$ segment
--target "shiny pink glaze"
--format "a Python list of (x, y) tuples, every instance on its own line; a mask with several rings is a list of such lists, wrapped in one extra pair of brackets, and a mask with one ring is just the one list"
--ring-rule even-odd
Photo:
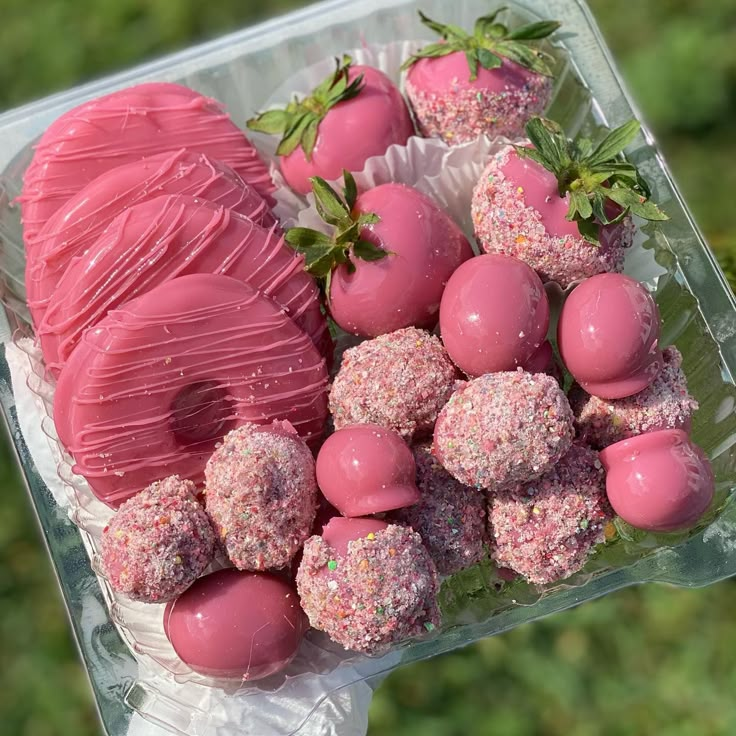
[(88, 183), (110, 169), (151, 155), (183, 148), (202, 153), (229, 166), (265, 197), (269, 197), (274, 188), (266, 166), (261, 160), (255, 148), (217, 102), (181, 85), (166, 83), (146, 83), (118, 91), (83, 104), (67, 112), (49, 127), (36, 146), (34, 157), (24, 176), (23, 192), (21, 198), (24, 235), (27, 250), (34, 250), (40, 229), (58, 209)]
[(442, 297), (440, 312), (440, 328), (443, 342), (453, 362), (467, 374), (474, 377), (493, 372), (514, 370), (527, 364), (545, 339), (549, 323), (549, 306), (546, 293), (539, 277), (530, 267), (521, 261), (505, 255), (488, 254), (473, 258), (461, 265), (453, 274), (448, 282)]
[(658, 309), (652, 297), (643, 285), (628, 276), (608, 273), (593, 276), (576, 287), (564, 303), (558, 323), (558, 344), (563, 363), (579, 384), (591, 395), (612, 399), (630, 396), (646, 388), (656, 377), (662, 366), (662, 353), (658, 346), (660, 323)]
[(353, 172), (362, 171), (366, 160), (372, 156), (382, 155), (391, 144), (404, 145), (409, 137), (415, 132), (409, 111), (398, 89), (384, 73), (372, 67), (359, 65), (350, 67), (349, 76), (351, 82), (362, 73), (365, 86), (355, 98), (335, 105), (320, 122), (311, 160), (307, 161), (304, 151), (300, 146), (293, 153), (281, 158), (281, 170), (290, 187), (302, 194), (311, 192), (310, 177), (319, 176), (329, 181), (340, 179), (343, 169)]
[(283, 670), (293, 658), (309, 625), (307, 618), (300, 606), (297, 592), (285, 579), (266, 573), (248, 573), (226, 568), (200, 578), (164, 611), (164, 629), (179, 658), (195, 671), (209, 676), (237, 678), (246, 681), (258, 680)]
[(322, 538), (339, 556), (347, 555), (349, 542), (377, 533), (387, 528), (388, 523), (376, 519), (364, 518), (354, 518), (334, 517), (323, 527)]
[(87, 252), (72, 259), (49, 303), (46, 313), (37, 330), (47, 367), (57, 376), (77, 345), (84, 330), (94, 325), (112, 309), (170, 279), (193, 273), (221, 273), (247, 282), (285, 308), (295, 323), (309, 334), (320, 349), (331, 345), (326, 321), (321, 313), (317, 286), (303, 268), (303, 257), (285, 245), (279, 231), (266, 229), (224, 207), (185, 195), (164, 196), (132, 206), (116, 218)]
[(376, 425), (365, 424), (346, 427), (337, 431), (326, 440), (319, 452), (316, 465), (317, 482), (324, 496), (339, 512), (348, 517), (357, 517), (380, 513), (412, 505), (418, 502), (420, 497), (416, 484), (416, 466), (411, 450), (396, 432)]
[(99, 499), (114, 507), (154, 481), (173, 474), (201, 482), (206, 463), (219, 440), (230, 430), (248, 421), (264, 424), (287, 419), (308, 442), (318, 440), (327, 417), (327, 373), (324, 361), (309, 338), (271, 301), (246, 284), (226, 276), (195, 274), (168, 281), (111, 312), (93, 328), (88, 329), (59, 377), (54, 400), (54, 419), (59, 438), (75, 459), (75, 471), (85, 477)]
[(39, 325), (51, 297), (70, 260), (90, 248), (115, 217), (131, 206), (163, 195), (184, 194), (198, 197), (232, 209), (269, 229), (277, 222), (262, 196), (246, 183), (230, 168), (201, 154), (182, 150), (160, 154), (119, 166), (104, 173), (89, 183), (54, 213), (38, 234), (35, 248), (28, 256), (26, 267), (27, 300), (35, 325)]
[(476, 80), (470, 81), (470, 68), (464, 53), (458, 52), (439, 57), (421, 59), (412, 65), (407, 74), (407, 81), (424, 93), (454, 91), (462, 89), (486, 90), (497, 93), (502, 92), (508, 87), (522, 87), (537, 74), (505, 58), (501, 66), (491, 71), (479, 66)]
[(629, 524), (642, 529), (654, 531), (673, 531), (687, 528), (695, 524), (710, 506), (714, 493), (714, 476), (709, 462), (703, 451), (691, 442), (683, 430), (672, 429), (647, 433), (610, 445), (599, 454), (606, 471), (606, 489), (609, 500), (616, 513)]
[(356, 271), (351, 275), (345, 266), (339, 266), (333, 274), (330, 291), (330, 311), (336, 322), (347, 332), (369, 337), (373, 337), (405, 327), (412, 326), (432, 329), (437, 323), (441, 297), (448, 280), (456, 268), (473, 255), (470, 245), (460, 229), (449, 216), (428, 197), (417, 190), (402, 184), (390, 183), (378, 186), (363, 193), (358, 197), (355, 207), (357, 213), (375, 213), (381, 218), (379, 222), (362, 229), (361, 238), (391, 252), (384, 259), (370, 262), (355, 259)]

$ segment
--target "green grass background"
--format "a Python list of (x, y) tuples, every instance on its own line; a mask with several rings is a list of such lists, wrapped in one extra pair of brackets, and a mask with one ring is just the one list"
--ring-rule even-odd
[[(455, 653), (394, 672), (378, 690), (371, 711), (371, 734), (385, 736), (633, 736), (653, 734), (664, 736), (736, 735), (736, 585), (731, 580), (699, 591), (653, 586), (625, 590), (556, 617), (522, 627)], [(654, 130), (690, 206), (732, 280), (736, 271), (736, 228), (733, 203), (736, 184), (736, 0), (638, 0), (634, 2), (590, 1), (632, 92)], [(304, 3), (295, 0), (93, 0), (0, 0), (0, 110), (211, 37)], [(0, 733), (10, 736), (89, 736), (100, 731), (48, 562), (7, 447), (0, 445)]]

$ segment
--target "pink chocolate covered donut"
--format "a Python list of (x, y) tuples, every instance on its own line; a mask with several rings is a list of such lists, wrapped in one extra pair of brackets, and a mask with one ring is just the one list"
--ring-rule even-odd
[(681, 368), (682, 356), (675, 346), (663, 350), (663, 368), (655, 380), (641, 392), (622, 399), (602, 399), (588, 394), (578, 386), (573, 387), (569, 395), (570, 403), (576, 418), (575, 422), (578, 436), (596, 449), (602, 449), (607, 446), (642, 433), (665, 429), (689, 429), (691, 417), (698, 407), (698, 402), (688, 394), (686, 378)]
[(417, 483), (420, 493), (420, 500), (415, 505), (395, 511), (389, 517), (397, 523), (407, 524), (419, 533), (439, 572), (444, 575), (451, 575), (481, 561), (485, 555), (484, 546), (486, 539), (486, 502), (484, 494), (473, 488), (461, 484), (446, 471), (432, 454), (430, 444), (422, 444), (413, 448), (417, 471)]
[(215, 532), (204, 510), (195, 498), (196, 488), (193, 483), (172, 476), (150, 486), (123, 504), (103, 531), (101, 543), (101, 558), (103, 567), (113, 589), (134, 599), (149, 602), (162, 602), (180, 595), (201, 575), (214, 558), (216, 541)]
[(604, 527), (613, 515), (605, 495), (605, 474), (597, 453), (583, 445), (575, 444), (570, 450), (551, 470), (532, 482), (489, 493), (489, 526), (492, 556), (497, 565), (513, 570), (532, 583), (544, 584), (569, 577), (583, 567), (592, 548), (604, 540)]
[(276, 229), (267, 230), (225, 207), (184, 195), (164, 196), (132, 206), (118, 216), (85, 254), (72, 260), (60, 281), (38, 330), (45, 361), (51, 371), (57, 374), (72, 353), (85, 329), (94, 325), (112, 309), (170, 279), (193, 273), (221, 273), (247, 282), (283, 307), (298, 326), (308, 332), (320, 349), (331, 343), (320, 307), (317, 286), (303, 268), (304, 258), (286, 246)]
[(38, 232), (49, 219), (68, 199), (101, 174), (117, 166), (155, 154), (184, 148), (204, 154), (229, 166), (266, 198), (274, 190), (271, 179), (255, 148), (217, 102), (181, 85), (155, 82), (133, 86), (87, 102), (65, 113), (48, 128), (36, 146), (34, 157), (25, 174), (21, 201), (25, 244), (28, 251), (36, 250)]
[(479, 488), (495, 489), (510, 483), (525, 483), (545, 473), (569, 450), (573, 437), (573, 416), (567, 399), (554, 378), (544, 374), (532, 374), (519, 371), (486, 374), (465, 384), (454, 393), (439, 415), (434, 433), (434, 451), (443, 466), (461, 483)]
[(102, 174), (81, 189), (51, 216), (37, 236), (35, 249), (28, 253), (26, 272), (27, 300), (35, 325), (39, 325), (50, 299), (70, 261), (90, 248), (113, 220), (130, 206), (167, 194), (185, 194), (211, 201), (248, 217), (268, 229), (277, 222), (262, 196), (229, 167), (200, 153), (181, 150), (159, 154), (118, 166)]
[(306, 444), (287, 423), (264, 427), (248, 423), (228, 433), (205, 467), (206, 510), (212, 519), (230, 560), (238, 569), (256, 571), (281, 568), (287, 565), (310, 534), (315, 519), (317, 504), (317, 490), (314, 459)]
[(393, 429), (406, 439), (431, 433), (439, 411), (449, 398), (459, 375), (439, 340), (427, 332), (414, 328), (405, 328), (364, 342), (355, 347), (345, 351), (340, 369), (334, 380), (330, 395), (330, 406), (336, 429), (352, 424), (376, 424)]
[(327, 415), (327, 373), (324, 360), (311, 341), (271, 300), (262, 296), (249, 285), (226, 276), (197, 274), (170, 280), (111, 312), (92, 329), (87, 330), (59, 377), (54, 402), (54, 419), (60, 440), (76, 460), (75, 470), (87, 479), (96, 496), (113, 507), (174, 469), (182, 478), (201, 480), (206, 462), (218, 442), (228, 431), (248, 421), (266, 425), (276, 419), (288, 420), (308, 442), (320, 438)]
[(368, 653), (382, 653), (392, 644), (432, 631), (439, 624), (439, 612), (436, 601), (438, 582), (436, 569), (418, 534), (407, 528), (372, 520), (335, 518), (325, 526), (322, 536), (312, 536), (304, 545), (304, 555), (297, 574), (297, 588), (305, 611), (313, 627), (326, 632), (332, 639), (347, 649)]

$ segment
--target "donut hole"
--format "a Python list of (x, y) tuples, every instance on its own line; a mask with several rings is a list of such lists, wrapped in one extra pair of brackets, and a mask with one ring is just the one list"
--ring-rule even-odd
[(171, 430), (178, 444), (185, 446), (212, 444), (212, 446), (234, 427), (233, 412), (227, 390), (214, 381), (203, 381), (186, 386), (179, 391), (172, 402), (171, 409)]

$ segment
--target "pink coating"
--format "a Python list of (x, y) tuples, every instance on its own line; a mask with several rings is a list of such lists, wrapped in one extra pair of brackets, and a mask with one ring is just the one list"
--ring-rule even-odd
[(123, 504), (104, 529), (101, 540), (101, 559), (103, 568), (112, 588), (135, 600), (153, 603), (169, 600), (183, 593), (204, 571), (214, 559), (216, 542), (215, 533), (204, 510), (196, 499), (196, 488), (193, 483), (172, 476), (150, 486)]
[(71, 260), (90, 248), (114, 219), (131, 206), (163, 195), (184, 194), (211, 201), (247, 217), (266, 228), (274, 226), (277, 222), (262, 196), (229, 167), (200, 153), (181, 150), (159, 154), (118, 166), (102, 174), (85, 186), (54, 213), (41, 229), (35, 240), (35, 248), (27, 254), (26, 275), (27, 300), (35, 326), (39, 325), (58, 283)]
[[(297, 574), (297, 586), (302, 603), (312, 626), (327, 633), (333, 640), (347, 649), (370, 654), (384, 653), (391, 645), (431, 632), (439, 625), (440, 615), (436, 599), (439, 585), (437, 571), (419, 536), (409, 528), (393, 525), (365, 533), (367, 519), (335, 519), (326, 526), (324, 537), (311, 537), (304, 546), (304, 555)], [(342, 521), (340, 537), (344, 538), (349, 527), (356, 533), (343, 553), (330, 545), (331, 525)]]
[(434, 430), (434, 453), (446, 470), (462, 483), (473, 487), (494, 490), (511, 483), (526, 483), (544, 474), (569, 450), (573, 439), (573, 416), (566, 397), (553, 377), (542, 374), (529, 374), (520, 369), (514, 372), (491, 373), (469, 381), (455, 392), (440, 413)]
[(358, 517), (381, 513), (411, 505), (419, 502), (420, 495), (415, 483), (416, 467), (411, 450), (396, 432), (378, 425), (364, 424), (343, 427), (326, 439), (319, 452), (316, 464), (317, 483), (325, 498), (345, 517)]
[(687, 529), (695, 525), (712, 504), (715, 487), (715, 479), (710, 463), (702, 450), (690, 441), (686, 433), (680, 429), (669, 429), (639, 435), (611, 445), (602, 451), (600, 456), (607, 473), (606, 488), (609, 500), (614, 510), (623, 520), (640, 529), (659, 532), (667, 532)]
[(334, 550), (340, 556), (347, 556), (350, 543), (370, 535), (374, 535), (390, 526), (387, 522), (378, 519), (368, 518), (349, 518), (338, 516), (326, 522), (320, 535), (326, 544)]
[(658, 345), (660, 326), (659, 312), (652, 296), (642, 284), (630, 277), (619, 274), (600, 274), (587, 280), (575, 288), (562, 306), (557, 329), (558, 346), (563, 363), (583, 389), (592, 395), (607, 399), (621, 399), (644, 390), (655, 380), (662, 367), (662, 352)]
[(226, 568), (201, 578), (188, 590), (168, 607), (164, 614), (164, 629), (179, 658), (195, 671), (208, 676), (242, 679), (245, 683), (262, 679), (283, 670), (295, 656), (308, 625), (295, 589), (281, 577), (264, 573), (246, 573)]
[(574, 386), (568, 394), (575, 416), (577, 436), (598, 450), (607, 446), (642, 433), (666, 429), (683, 429), (689, 433), (692, 416), (698, 407), (698, 403), (688, 392), (686, 378), (681, 368), (682, 356), (676, 347), (668, 347), (663, 352), (663, 368), (652, 384), (637, 394), (621, 399), (602, 399), (588, 394), (578, 386)]
[(532, 160), (519, 158), (513, 146), (504, 147), (492, 157), (474, 189), (471, 208), (476, 237), (483, 250), (488, 253), (497, 253), (515, 257), (525, 262), (538, 273), (543, 282), (553, 281), (565, 288), (574, 282), (604, 272), (618, 272), (622, 270), (626, 249), (632, 244), (634, 228), (630, 218), (625, 218), (620, 223), (599, 227), (599, 247), (587, 242), (580, 236), (576, 224), (565, 219), (569, 203), (567, 194), (564, 198), (559, 197), (557, 181), (553, 174)]
[(604, 528), (613, 515), (605, 494), (605, 474), (597, 453), (583, 445), (575, 444), (557, 464), (541, 477), (528, 484), (523, 484), (489, 493), (489, 529), (492, 558), (498, 566), (513, 570), (531, 583), (546, 584), (567, 578), (582, 568), (594, 546), (605, 541)]
[(479, 66), (476, 80), (470, 81), (470, 69), (464, 52), (456, 52), (442, 57), (420, 59), (411, 66), (406, 76), (406, 92), (422, 135), (426, 137), (439, 137), (451, 145), (469, 142), (481, 135), (517, 138), (524, 136), (524, 126), (531, 117), (542, 114), (550, 102), (552, 91), (552, 79), (527, 69), (505, 58), (499, 68), (488, 70)]
[(438, 414), (452, 393), (459, 375), (438, 338), (425, 331), (412, 328), (406, 328), (362, 343), (345, 351), (340, 368), (334, 379), (330, 394), (330, 408), (336, 429), (355, 424), (376, 424), (395, 430), (407, 441), (431, 434)]
[(446, 283), (456, 268), (473, 255), (470, 245), (458, 226), (434, 201), (414, 188), (399, 183), (387, 183), (359, 194), (354, 210), (355, 214), (374, 213), (380, 217), (380, 222), (363, 228), (360, 237), (389, 252), (383, 259), (369, 262), (354, 258), (356, 269), (352, 275), (343, 264), (334, 271), (331, 279), (329, 307), (332, 317), (346, 332), (371, 338), (409, 326), (431, 329), (437, 324), (440, 302)]
[(486, 524), (486, 501), (484, 495), (474, 488), (461, 484), (448, 473), (433, 455), (430, 442), (413, 447), (417, 470), (417, 484), (421, 497), (417, 504), (391, 513), (389, 517), (393, 523), (408, 525), (420, 535), (440, 574), (449, 576), (478, 563), (486, 556), (484, 545), (487, 539)]
[(440, 329), (444, 345), (453, 362), (468, 375), (477, 376), (492, 372), (515, 370), (518, 366), (526, 367), (545, 340), (549, 323), (549, 304), (542, 282), (534, 271), (522, 261), (504, 255), (488, 254), (473, 258), (461, 265), (453, 274), (448, 282), (442, 298), (440, 310)]
[(50, 126), (36, 145), (34, 157), (25, 173), (21, 203), (26, 251), (33, 252), (38, 244), (36, 239), (42, 227), (61, 206), (87, 184), (103, 173), (117, 166), (167, 151), (175, 152), (183, 148), (204, 154), (231, 167), (247, 183), (268, 199), (274, 189), (268, 170), (255, 148), (216, 101), (179, 84), (152, 82), (123, 89), (85, 103), (65, 113)]
[(315, 145), (309, 161), (300, 146), (289, 155), (281, 157), (280, 166), (285, 179), (289, 186), (300, 194), (306, 194), (312, 191), (310, 178), (316, 175), (330, 181), (339, 180), (344, 169), (354, 172), (362, 171), (366, 160), (371, 157), (383, 155), (390, 145), (405, 145), (408, 138), (414, 134), (414, 127), (408, 108), (398, 89), (384, 73), (370, 66), (354, 65), (349, 69), (348, 78), (350, 83), (362, 74), (365, 86), (355, 98), (339, 103), (329, 110), (319, 124)]
[(286, 245), (280, 232), (273, 228), (268, 230), (225, 207), (185, 195), (163, 196), (131, 206), (115, 219), (99, 239), (83, 254), (71, 260), (52, 297), (38, 331), (46, 365), (54, 375), (58, 374), (73, 352), (85, 330), (95, 325), (111, 310), (171, 279), (196, 273), (228, 275), (250, 284), (283, 308), (296, 324), (310, 335), (320, 350), (332, 346), (326, 322), (320, 308), (319, 293), (314, 281), (304, 270), (304, 258)]
[(230, 430), (248, 421), (266, 425), (276, 419), (289, 421), (308, 442), (320, 439), (327, 414), (327, 373), (324, 360), (309, 339), (275, 304), (244, 283), (222, 275), (188, 275), (169, 281), (111, 312), (92, 329), (87, 330), (59, 377), (54, 400), (54, 419), (59, 438), (75, 459), (75, 471), (86, 478), (97, 498), (114, 507), (173, 469), (183, 478), (201, 481), (206, 462), (220, 439)]
[(227, 434), (205, 466), (205, 487), (206, 509), (230, 560), (238, 569), (256, 571), (286, 567), (311, 533), (317, 511), (317, 489), (314, 459), (305, 442), (295, 433), (285, 433), (277, 427), (264, 427), (247, 423)]

